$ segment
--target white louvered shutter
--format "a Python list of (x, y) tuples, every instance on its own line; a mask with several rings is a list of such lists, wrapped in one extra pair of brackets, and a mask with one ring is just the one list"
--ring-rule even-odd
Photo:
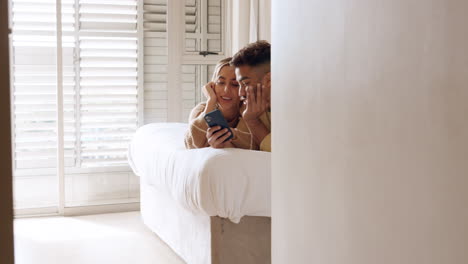
[(100, 0), (80, 0), (79, 11), (79, 20), (80, 24), (78, 45), (79, 53), (79, 84), (80, 90), (79, 97), (79, 135), (80, 167), (122, 166), (127, 164), (126, 156), (127, 144), (138, 126), (137, 83), (138, 71), (137, 64), (138, 47), (137, 36), (137, 0), (108, 1)]
[[(11, 16), (12, 22), (12, 110), (14, 177), (15, 208), (48, 207), (57, 205), (57, 179), (55, 171), (57, 157), (56, 110), (56, 46), (55, 0), (12, 0)], [(65, 153), (65, 166), (73, 166), (76, 158), (74, 150), (75, 135), (76, 131), (74, 115), (74, 88), (73, 49), (74, 45), (73, 28), (73, 2), (65, 0), (63, 4), (63, 64), (64, 85)]]
[(207, 50), (213, 52), (222, 52), (223, 50), (222, 46), (224, 34), (223, 32), (222, 15), (222, 8), (223, 2), (220, 0), (208, 0), (207, 9), (207, 13), (206, 30), (206, 36)]
[(163, 122), (167, 121), (168, 111), (168, 89), (167, 80), (168, 58), (167, 27), (167, 0), (144, 0), (144, 4), (143, 8), (144, 12), (144, 71), (145, 78), (144, 83), (144, 109), (145, 123)]
[[(181, 67), (182, 83), (183, 117), (186, 121), (190, 113), (194, 106), (203, 101), (206, 100), (201, 92), (201, 87), (211, 80), (214, 67), (218, 60), (224, 57), (223, 40), (224, 36), (223, 29), (223, 8), (226, 1), (218, 0), (185, 0), (185, 29), (183, 65)], [(205, 57), (198, 54), (202, 51), (217, 53), (217, 55), (209, 55)]]
[(190, 113), (194, 106), (201, 102), (206, 101), (206, 99), (201, 91), (201, 87), (207, 83), (211, 81), (212, 76), (214, 69), (215, 64), (204, 65), (206, 64), (183, 64), (181, 70), (182, 74), (183, 100), (183, 115), (188, 119)]
[(200, 35), (201, 31), (200, 26), (200, 17), (199, 15), (200, 11), (200, 7), (197, 0), (186, 0), (185, 3), (185, 52), (193, 52), (200, 51), (201, 47), (201, 40)]
[(75, 165), (66, 171), (66, 205), (71, 206), (77, 206), (135, 201), (138, 196), (137, 179), (129, 169), (127, 161), (127, 148), (130, 140), (138, 126), (138, 65), (137, 0), (77, 0), (76, 11), (77, 28), (75, 26), (76, 47), (75, 52), (76, 94), (75, 99), (77, 103), (75, 108), (76, 128), (77, 129), (75, 147), (77, 157)]
[(223, 50), (222, 46), (224, 34), (223, 33), (223, 6), (225, 1), (219, 0), (185, 0), (185, 54), (197, 54), (201, 51), (208, 51), (223, 54)]

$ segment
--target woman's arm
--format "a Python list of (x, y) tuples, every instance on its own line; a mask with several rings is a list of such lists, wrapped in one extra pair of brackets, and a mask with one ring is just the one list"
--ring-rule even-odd
[(207, 141), (206, 135), (208, 127), (204, 119), (205, 114), (212, 111), (216, 109), (217, 102), (216, 95), (214, 90), (215, 84), (212, 82), (210, 82), (201, 88), (203, 93), (207, 99), (207, 103), (201, 103), (194, 108), (191, 112), (189, 118), (189, 129), (185, 135), (185, 145), (187, 149), (202, 148), (210, 146)]
[(191, 112), (189, 119), (189, 128), (185, 135), (185, 145), (187, 149), (191, 149), (209, 147), (206, 136), (207, 131), (208, 127), (204, 118), (205, 113), (209, 112), (215, 109), (215, 104), (208, 102), (206, 103), (202, 103), (196, 106)]

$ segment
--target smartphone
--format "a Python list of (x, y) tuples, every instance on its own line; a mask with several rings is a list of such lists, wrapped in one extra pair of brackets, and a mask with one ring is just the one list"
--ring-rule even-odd
[(227, 128), (229, 132), (231, 132), (230, 136), (223, 142), (225, 142), (233, 138), (233, 135), (231, 130), (229, 127), (228, 123), (220, 110), (216, 109), (216, 110), (210, 112), (205, 115), (204, 118), (207, 123), (209, 127), (220, 126), (221, 128), (220, 130)]

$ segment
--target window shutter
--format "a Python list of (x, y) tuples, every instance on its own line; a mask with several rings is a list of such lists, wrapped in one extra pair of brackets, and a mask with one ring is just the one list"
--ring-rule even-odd
[(221, 0), (208, 0), (207, 16), (207, 28), (206, 26), (207, 32), (206, 36), (207, 46), (207, 50), (213, 52), (223, 52), (222, 45), (222, 39), (223, 35), (222, 24), (222, 4)]
[[(12, 121), (14, 180), (15, 208), (57, 206), (57, 179), (55, 175), (57, 144), (56, 121), (56, 43), (55, 0), (12, 0), (11, 12), (12, 24), (11, 45), (12, 55), (12, 98)], [(65, 165), (73, 166), (75, 159), (74, 147), (75, 135), (74, 118), (73, 114), (74, 102), (73, 44), (74, 38), (70, 33), (73, 27), (73, 10), (71, 1), (63, 1), (63, 25), (64, 81), (65, 139)], [(28, 171), (34, 173), (29, 176)]]
[(185, 0), (185, 50), (186, 54), (197, 54), (201, 51), (208, 51), (212, 52), (223, 53), (222, 45), (223, 39), (222, 9), (223, 1), (219, 0)]
[(188, 118), (192, 109), (201, 102), (207, 101), (202, 93), (201, 88), (207, 83), (211, 81), (211, 80), (215, 65), (196, 65), (186, 64), (181, 67), (182, 77), (183, 99), (183, 113), (184, 117)]
[[(20, 169), (45, 168), (55, 168), (56, 162), (56, 101), (55, 97), (56, 85), (56, 72), (55, 53), (56, 49), (55, 34), (55, 1), (48, 0), (36, 1), (15, 0), (12, 5), (13, 35), (12, 33), (13, 68), (12, 107), (14, 131), (14, 160), (15, 168)], [(64, 56), (68, 58), (64, 60), (64, 92), (65, 110), (66, 164), (71, 166), (74, 162), (74, 154), (71, 148), (75, 138), (74, 117), (72, 112), (74, 92), (73, 55), (73, 38), (68, 34), (73, 24), (73, 12), (70, 8), (70, 3), (64, 2), (64, 8)]]
[(137, 60), (138, 51), (137, 36), (137, 0), (108, 1), (102, 0), (79, 0), (79, 20), (80, 24), (78, 38), (79, 60), (79, 107), (80, 131), (79, 136), (80, 162), (82, 167), (122, 166), (127, 164), (126, 154), (128, 142), (136, 129), (138, 121), (137, 79), (138, 75)]
[(186, 0), (185, 7), (185, 30), (186, 34), (185, 41), (185, 50), (188, 52), (193, 52), (200, 51), (201, 45), (200, 40), (201, 42), (200, 35), (200, 19), (199, 12), (200, 12), (197, 0)]
[(144, 73), (145, 77), (144, 84), (144, 109), (145, 123), (163, 122), (167, 121), (168, 101), (167, 72), (168, 64), (167, 22), (167, 4), (166, 0), (144, 0)]
[[(181, 68), (183, 111), (184, 121), (187, 120), (190, 113), (194, 106), (205, 100), (201, 92), (201, 87), (211, 80), (214, 67), (218, 60), (224, 57), (224, 49), (222, 48), (223, 38), (223, 16), (222, 7), (226, 1), (218, 0), (185, 0), (185, 54)], [(198, 54), (201, 51), (217, 52), (221, 56), (209, 55), (205, 57)]]

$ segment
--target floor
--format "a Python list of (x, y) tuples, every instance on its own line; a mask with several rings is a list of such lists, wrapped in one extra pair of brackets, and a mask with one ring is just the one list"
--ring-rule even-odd
[(16, 264), (100, 264), (104, 263), (121, 264), (180, 264), (184, 263), (174, 252), (142, 223), (139, 211), (124, 213), (107, 214), (73, 217), (55, 217), (27, 218), (15, 220), (15, 252)]

